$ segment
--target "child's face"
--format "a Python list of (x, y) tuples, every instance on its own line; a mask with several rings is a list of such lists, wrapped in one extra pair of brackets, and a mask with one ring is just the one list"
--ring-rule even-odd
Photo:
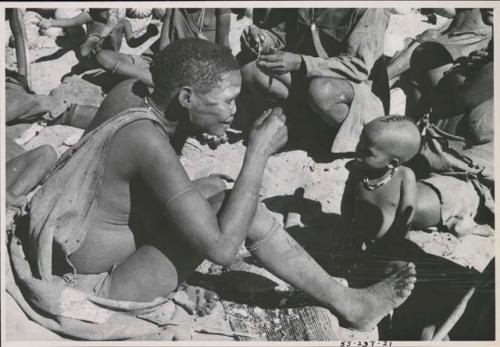
[(93, 14), (94, 20), (101, 22), (106, 22), (108, 19), (110, 15), (110, 10), (108, 9), (104, 10), (101, 10), (94, 12), (94, 16)]
[(356, 152), (358, 156), (356, 159), (358, 162), (362, 163), (364, 168), (370, 170), (378, 170), (383, 169), (388, 167), (393, 158), (390, 154), (386, 144), (380, 141), (376, 141), (370, 136), (364, 132), (361, 135), (360, 140), (356, 148)]

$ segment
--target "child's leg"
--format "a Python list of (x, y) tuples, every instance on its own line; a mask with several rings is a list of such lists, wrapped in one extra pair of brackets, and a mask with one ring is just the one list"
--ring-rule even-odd
[(459, 238), (469, 235), (472, 235), (488, 237), (494, 235), (494, 230), (487, 224), (483, 225), (477, 224), (472, 218), (467, 217), (463, 218), (457, 218), (456, 223), (452, 227), (450, 231), (455, 233)]
[[(415, 214), (412, 225), (413, 229), (424, 229), (442, 224), (442, 205), (440, 197), (436, 191), (428, 185), (417, 181), (417, 202)], [(465, 215), (463, 216), (457, 216), (452, 220), (447, 221), (446, 225), (447, 231), (454, 233), (459, 237), (462, 237), (467, 235), (490, 236), (494, 235), (494, 230), (488, 225), (478, 225), (470, 215)]]

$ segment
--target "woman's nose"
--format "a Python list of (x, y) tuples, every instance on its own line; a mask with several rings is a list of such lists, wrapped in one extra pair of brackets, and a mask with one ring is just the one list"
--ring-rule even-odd
[(235, 101), (234, 100), (231, 104), (231, 115), (232, 115), (236, 114), (237, 110), (237, 106)]

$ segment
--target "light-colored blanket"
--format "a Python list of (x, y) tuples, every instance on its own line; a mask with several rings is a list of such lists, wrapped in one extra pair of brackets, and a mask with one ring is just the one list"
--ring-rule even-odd
[(365, 125), (376, 118), (384, 116), (384, 111), (382, 102), (371, 90), (371, 84), (367, 81), (359, 83), (350, 82), (353, 89), (354, 96), (347, 116), (335, 137), (331, 150), (332, 153), (343, 153), (355, 151), (357, 145), (362, 131)]
[(164, 128), (162, 121), (143, 108), (133, 108), (120, 113), (86, 135), (60, 158), (55, 168), (47, 177), (33, 198), (31, 204), (30, 216), (29, 245), (23, 244), (14, 230), (10, 230), (7, 244), (8, 254), (6, 277), (6, 290), (17, 302), (30, 319), (51, 330), (63, 335), (79, 339), (94, 340), (127, 339), (153, 333), (159, 329), (157, 325), (138, 318), (138, 316), (150, 313), (161, 307), (163, 312), (173, 312), (175, 308), (175, 297), (160, 297), (149, 303), (128, 302), (105, 299), (68, 286), (60, 276), (52, 275), (52, 256), (54, 248), (58, 248), (67, 257), (79, 247), (79, 240), (83, 240), (94, 213), (96, 193), (103, 177), (105, 159), (113, 135), (124, 126), (138, 120), (149, 119)]

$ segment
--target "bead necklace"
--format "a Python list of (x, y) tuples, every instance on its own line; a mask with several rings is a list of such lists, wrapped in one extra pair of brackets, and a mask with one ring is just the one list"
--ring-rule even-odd
[(161, 118), (164, 118), (164, 112), (162, 112), (161, 108), (150, 98), (148, 96), (144, 96), (144, 101), (147, 107), (156, 115)]
[(370, 184), (369, 181), (368, 177), (364, 177), (362, 182), (365, 188), (371, 191), (376, 189), (384, 185), (390, 181), (394, 175), (397, 170), (397, 166), (396, 168), (391, 168), (388, 173), (387, 173), (385, 178), (374, 184)]

